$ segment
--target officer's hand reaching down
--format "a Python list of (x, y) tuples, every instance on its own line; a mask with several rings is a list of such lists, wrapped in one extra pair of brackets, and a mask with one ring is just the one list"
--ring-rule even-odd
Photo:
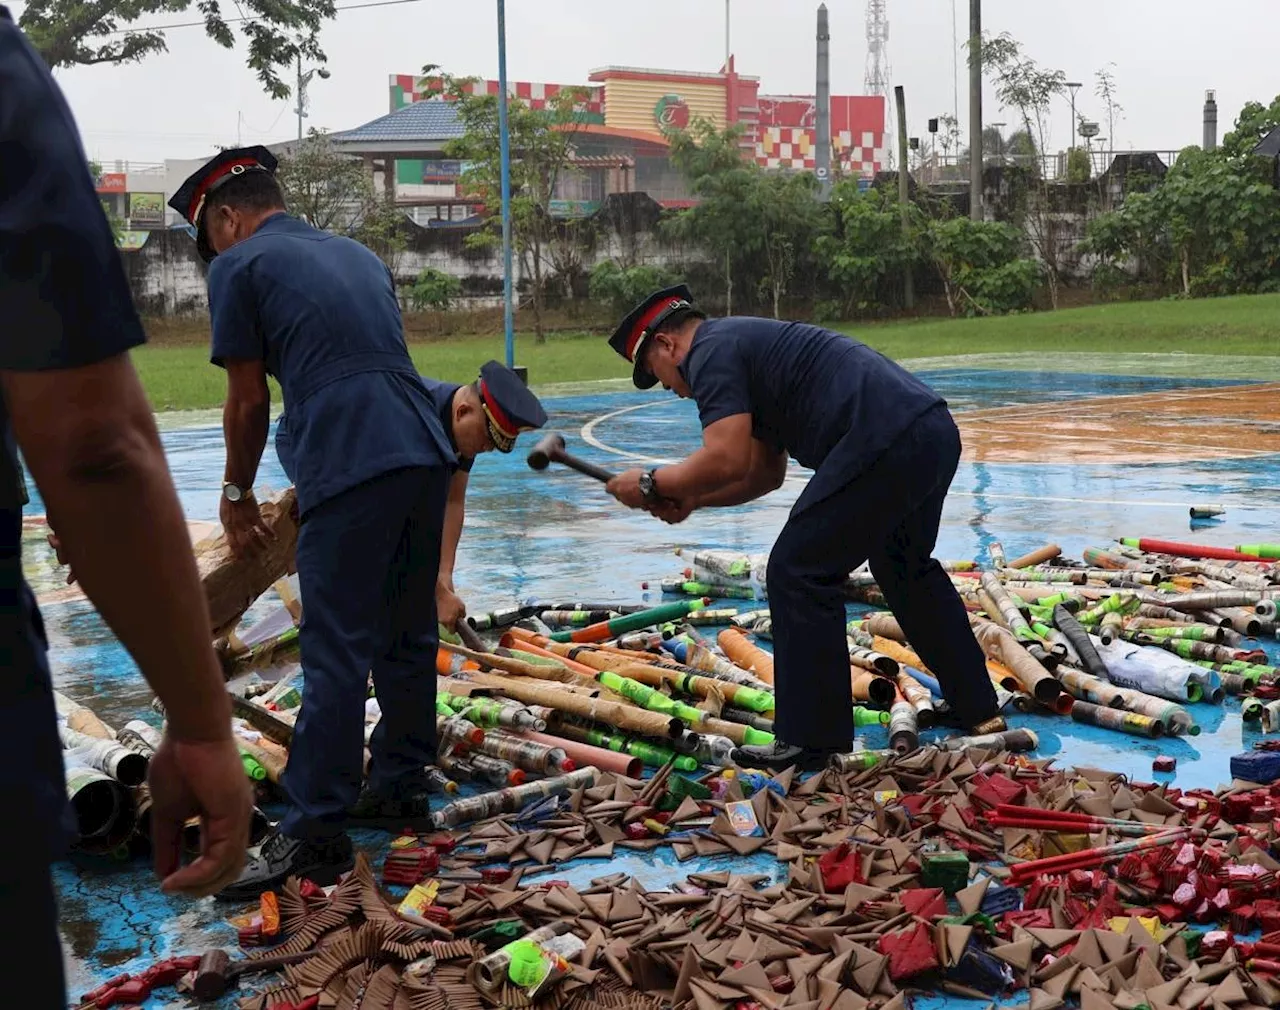
[(223, 497), (220, 507), (220, 517), (232, 554), (236, 557), (244, 557), (260, 549), (275, 538), (274, 531), (269, 528), (263, 519), (258, 501), (250, 495), (234, 503)]

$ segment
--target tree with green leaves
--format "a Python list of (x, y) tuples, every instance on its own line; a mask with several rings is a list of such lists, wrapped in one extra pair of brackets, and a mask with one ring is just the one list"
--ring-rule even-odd
[(696, 121), (689, 129), (668, 134), (671, 160), (687, 179), (698, 203), (674, 216), (666, 227), (667, 235), (708, 256), (725, 281), (726, 313), (731, 315), (737, 291), (741, 302), (767, 305), (777, 317), (783, 300), (797, 279), (819, 274), (814, 252), (815, 239), (824, 231), (827, 215), (817, 197), (816, 181), (812, 173), (767, 172), (742, 156), (739, 126), (720, 131), (705, 121)]
[(277, 177), (291, 213), (304, 218), (319, 230), (345, 232), (366, 215), (376, 202), (372, 178), (366, 166), (359, 160), (338, 150), (326, 133), (312, 129), (306, 139), (280, 160)]
[(321, 230), (349, 235), (375, 252), (395, 274), (407, 245), (405, 214), (392, 201), (378, 194), (369, 171), (361, 161), (339, 151), (325, 133), (313, 129), (306, 139), (280, 160), (277, 175), (289, 211)]
[(1027, 309), (1040, 282), (1041, 264), (1023, 256), (1024, 239), (1016, 227), (1000, 222), (974, 222), (966, 216), (928, 220), (921, 236), (923, 250), (940, 275), (951, 314), (969, 316), (999, 314)]
[[(560, 180), (573, 170), (574, 137), (583, 118), (581, 107), (587, 96), (585, 89), (565, 88), (546, 100), (543, 109), (534, 109), (517, 98), (508, 99), (507, 116), (511, 163), (510, 170), (512, 242), (532, 278), (531, 295), (537, 343), (544, 343), (543, 316), (547, 267), (552, 262), (551, 248), (557, 237), (557, 224), (552, 215), (552, 201)], [(463, 138), (449, 143), (446, 154), (467, 164), (461, 179), (461, 189), (485, 208), (486, 229), (466, 238), (471, 248), (491, 248), (501, 241), (501, 170), (498, 96), (472, 94), (475, 78), (460, 78), (444, 75), (432, 93), (454, 103), (465, 131)]]
[(841, 180), (833, 189), (829, 205), (835, 216), (833, 231), (817, 239), (816, 251), (823, 265), (823, 273), (840, 300), (845, 315), (864, 314), (895, 302), (902, 289), (901, 280), (904, 271), (913, 269), (918, 257), (914, 236), (905, 235), (896, 194), (880, 189), (859, 190), (856, 180)]
[(236, 0), (237, 18), (227, 18), (220, 0), (27, 0), (18, 23), (51, 68), (137, 62), (167, 49), (165, 30), (149, 26), (156, 17), (197, 12), (209, 37), (222, 48), (233, 49), (237, 37), (231, 25), (239, 21), (241, 34), (248, 43), (248, 63), (271, 98), (286, 99), (291, 92), (289, 81), (297, 57), (320, 62), (326, 59), (317, 39), (322, 26), (335, 15), (334, 0)]
[(1246, 104), (1237, 118), (1234, 129), (1223, 138), (1220, 150), (1225, 157), (1238, 158), (1251, 155), (1256, 146), (1280, 125), (1280, 96), (1277, 96), (1268, 106), (1252, 100)]
[(1045, 269), (1052, 305), (1057, 308), (1061, 283), (1061, 263), (1069, 241), (1068, 227), (1060, 215), (1055, 212), (1039, 153), (1046, 150), (1050, 107), (1053, 100), (1062, 94), (1066, 85), (1065, 73), (1060, 70), (1045, 69), (1024, 53), (1020, 44), (1007, 33), (996, 36), (985, 35), (981, 42), (981, 64), (995, 85), (997, 96), (1003, 105), (1017, 114), (1037, 156), (1027, 174), (1026, 198), (1019, 209), (1028, 236)]
[(1160, 185), (1149, 193), (1131, 194), (1119, 210), (1098, 217), (1089, 226), (1084, 247), (1107, 265), (1128, 262), (1141, 279), (1155, 281), (1188, 296), (1273, 292), (1280, 287), (1280, 194), (1271, 183), (1268, 166), (1262, 159), (1226, 157), (1193, 147), (1183, 151)]

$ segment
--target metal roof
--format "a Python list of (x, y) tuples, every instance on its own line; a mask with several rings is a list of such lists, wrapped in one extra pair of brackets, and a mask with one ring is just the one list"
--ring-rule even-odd
[(413, 103), (398, 110), (350, 130), (332, 135), (333, 140), (340, 143), (383, 142), (426, 142), (454, 140), (464, 136), (465, 130), (452, 103), (439, 100), (427, 100)]

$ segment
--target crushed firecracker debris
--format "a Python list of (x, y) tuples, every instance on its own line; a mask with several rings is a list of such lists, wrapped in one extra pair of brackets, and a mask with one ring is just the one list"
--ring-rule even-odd
[[(928, 990), (1004, 1002), (1019, 998), (1038, 1010), (1078, 1004), (1083, 1010), (1280, 1006), (1280, 865), (1271, 855), (1280, 790), (1241, 781), (1218, 793), (1131, 782), (1100, 769), (1054, 769), (1052, 762), (988, 750), (928, 748), (850, 773), (833, 769), (805, 778), (785, 772), (755, 786), (731, 775), (720, 797), (675, 796), (672, 770), (645, 782), (603, 772), (519, 811), (458, 827), (436, 852), (439, 866), (413, 912), (381, 891), (368, 859), (328, 892), (292, 879), (278, 900), (282, 943), (250, 951), (249, 960), (307, 953), (272, 985), (240, 1001), (245, 1010), (304, 1005), (373, 1008), (536, 1007), (708, 1010), (901, 1008), (912, 991)], [(569, 861), (664, 846), (682, 860), (725, 852), (763, 851), (778, 859), (780, 875), (696, 872), (653, 891), (622, 874), (603, 876), (581, 890), (558, 880), (525, 883)], [(740, 799), (750, 803), (763, 834), (744, 838), (733, 831), (725, 810)], [(625, 826), (665, 815), (673, 831), (641, 841), (626, 837)], [(431, 848), (431, 836), (396, 841), (398, 851)]]

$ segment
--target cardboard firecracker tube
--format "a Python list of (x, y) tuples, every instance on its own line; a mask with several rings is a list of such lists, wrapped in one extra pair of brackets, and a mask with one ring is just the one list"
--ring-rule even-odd
[(634, 654), (630, 658), (585, 647), (578, 648), (560, 643), (550, 643), (548, 647), (554, 654), (564, 656), (571, 651), (575, 660), (597, 671), (610, 671), (637, 681), (651, 687), (660, 687), (665, 684), (671, 684), (704, 698), (717, 691), (732, 704), (755, 711), (770, 711), (774, 708), (772, 696), (766, 696), (754, 690), (730, 683), (687, 674), (680, 671), (640, 662)]
[(851, 667), (851, 685), (854, 701), (863, 702), (880, 709), (887, 709), (892, 705), (895, 695), (895, 682), (887, 678), (860, 668)]
[(732, 663), (747, 670), (768, 684), (774, 684), (774, 663), (773, 656), (750, 641), (744, 632), (738, 629), (727, 629), (720, 632), (716, 642)]
[(1028, 654), (1011, 632), (996, 624), (973, 617), (971, 621), (976, 638), (988, 656), (1006, 665), (1018, 679), (1022, 687), (1040, 703), (1064, 714), (1070, 707), (1071, 699), (1062, 700), (1062, 685), (1038, 662)]
[(114, 740), (116, 736), (115, 732), (98, 718), (92, 710), (55, 691), (54, 698), (58, 714), (66, 719), (67, 725), (72, 729), (91, 737), (106, 740)]
[(908, 640), (901, 628), (897, 619), (892, 613), (878, 612), (868, 615), (863, 622), (863, 629), (873, 636), (888, 639), (900, 644), (906, 644)]
[(1049, 544), (1022, 556), (1008, 561), (1007, 567), (1013, 569), (1028, 568), (1048, 561), (1060, 557), (1062, 552), (1060, 546), (1053, 544)]
[(496, 690), (510, 698), (528, 704), (540, 705), (607, 724), (617, 728), (656, 738), (679, 737), (687, 727), (682, 720), (637, 708), (628, 704), (597, 698), (591, 698), (572, 692), (561, 690), (548, 682), (519, 677), (479, 673), (471, 675), (473, 682)]
[(641, 758), (557, 736), (530, 731), (517, 734), (530, 740), (563, 749), (568, 756), (581, 767), (594, 767), (601, 771), (639, 780), (643, 773), (643, 763)]

